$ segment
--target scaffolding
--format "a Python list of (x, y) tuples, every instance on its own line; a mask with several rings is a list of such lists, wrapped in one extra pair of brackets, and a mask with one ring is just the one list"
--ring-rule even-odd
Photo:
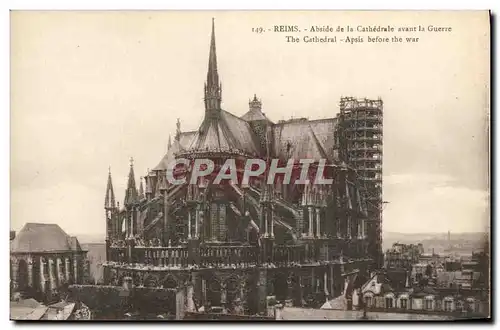
[(368, 250), (377, 268), (381, 267), (383, 263), (382, 240), (382, 209), (383, 205), (382, 192), (383, 136), (383, 103), (381, 99), (373, 100), (348, 97), (342, 97), (340, 103), (339, 125), (342, 131), (339, 137), (339, 141), (342, 146), (341, 157), (343, 161), (356, 169), (361, 187), (361, 192), (367, 203), (368, 220), (367, 235), (369, 239)]

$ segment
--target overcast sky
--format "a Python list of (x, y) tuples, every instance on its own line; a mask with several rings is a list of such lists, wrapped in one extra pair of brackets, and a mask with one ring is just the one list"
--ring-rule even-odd
[[(181, 118), (181, 130), (196, 130), (203, 117), (203, 86), (206, 76), (212, 16), (216, 18), (216, 34), (219, 71), (223, 86), (223, 108), (237, 115), (247, 112), (249, 98), (255, 93), (262, 99), (264, 112), (274, 121), (296, 117), (323, 118), (336, 116), (341, 95), (384, 99), (384, 200), (389, 201), (384, 211), (383, 230), (391, 232), (446, 232), (484, 231), (488, 224), (488, 162), (489, 56), (489, 29), (486, 12), (467, 13), (463, 12), (394, 13), (286, 12), (16, 12), (11, 14), (11, 227), (17, 231), (27, 222), (57, 223), (71, 234), (104, 234), (105, 223), (103, 206), (108, 167), (111, 166), (116, 196), (123, 203), (130, 156), (134, 156), (137, 179), (160, 161), (165, 152), (169, 134), (174, 135), (176, 118)], [(297, 25), (306, 29), (313, 25), (417, 25), (451, 26), (452, 33), (421, 33), (419, 44), (292, 44), (284, 42), (286, 33), (252, 33), (251, 28), (271, 28), (275, 24)]]

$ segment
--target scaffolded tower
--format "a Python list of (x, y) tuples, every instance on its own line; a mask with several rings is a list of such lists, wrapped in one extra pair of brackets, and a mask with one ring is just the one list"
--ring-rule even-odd
[(382, 241), (382, 209), (383, 203), (382, 194), (383, 116), (383, 100), (358, 99), (350, 97), (342, 97), (340, 103), (340, 110), (339, 123), (342, 127), (342, 134), (340, 138), (344, 147), (342, 158), (350, 165), (356, 169), (363, 189), (362, 193), (367, 203), (368, 223), (366, 234), (369, 238), (368, 249), (370, 256), (374, 261), (375, 267), (380, 268), (383, 264)]

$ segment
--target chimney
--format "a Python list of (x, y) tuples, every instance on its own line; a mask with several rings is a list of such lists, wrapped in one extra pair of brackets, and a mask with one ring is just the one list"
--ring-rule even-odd
[(16, 235), (16, 231), (11, 230), (10, 233), (10, 240), (11, 240), (15, 239)]

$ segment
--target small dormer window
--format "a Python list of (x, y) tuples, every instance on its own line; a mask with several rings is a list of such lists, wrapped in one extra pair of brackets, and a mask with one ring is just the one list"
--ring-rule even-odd
[(425, 309), (428, 310), (432, 310), (433, 308), (433, 298), (431, 297), (426, 297), (425, 300)]
[(448, 299), (444, 301), (444, 310), (448, 312), (451, 312), (452, 310), (452, 304), (453, 304), (452, 300)]
[(391, 297), (386, 297), (385, 300), (385, 308), (393, 308), (393, 298)]

